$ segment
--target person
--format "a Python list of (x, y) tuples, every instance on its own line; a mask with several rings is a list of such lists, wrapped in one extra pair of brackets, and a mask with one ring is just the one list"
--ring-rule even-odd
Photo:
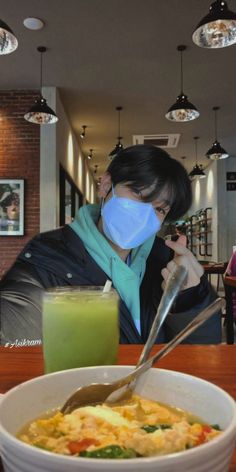
[(9, 229), (17, 231), (19, 228), (19, 205), (20, 201), (19, 198), (19, 194), (15, 191), (6, 191), (2, 196), (0, 200), (0, 207), (2, 211), (0, 217), (0, 229), (4, 230), (8, 230)]
[[(61, 286), (97, 285), (102, 287), (109, 278), (120, 297), (119, 310), (120, 332), (120, 342), (141, 344), (146, 341), (163, 292), (164, 285), (169, 275), (179, 263), (187, 268), (188, 274), (185, 285), (176, 300), (156, 340), (157, 343), (168, 341), (187, 324), (205, 307), (215, 299), (216, 295), (203, 272), (202, 268), (193, 255), (185, 246), (186, 238), (182, 234), (177, 242), (162, 240), (157, 234), (164, 220), (174, 221), (187, 212), (192, 202), (191, 184), (185, 168), (162, 149), (149, 145), (135, 145), (120, 151), (111, 162), (101, 180), (99, 191), (101, 204), (91, 204), (81, 207), (72, 223), (51, 231), (39, 234), (28, 243), (0, 283), (1, 297), (1, 344), (41, 339), (42, 333), (41, 329), (42, 294), (46, 288)], [(221, 322), (219, 312), (208, 321), (187, 339), (187, 343), (219, 343), (221, 339)]]
[[(227, 265), (227, 267), (225, 273), (226, 276), (231, 276), (235, 277), (236, 275), (236, 250), (233, 246), (233, 252), (231, 257)], [(236, 325), (236, 293), (234, 290), (232, 293), (232, 307), (234, 322)]]

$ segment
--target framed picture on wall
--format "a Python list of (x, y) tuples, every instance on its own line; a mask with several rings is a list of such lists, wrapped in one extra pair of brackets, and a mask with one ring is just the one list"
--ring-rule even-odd
[(235, 180), (236, 182), (236, 172), (227, 172), (226, 175), (227, 180)]
[(12, 179), (0, 179), (0, 236), (20, 236), (24, 234), (24, 180), (22, 179), (10, 180)]

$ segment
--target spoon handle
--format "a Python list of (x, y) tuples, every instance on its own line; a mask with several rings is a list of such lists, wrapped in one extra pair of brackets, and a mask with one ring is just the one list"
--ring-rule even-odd
[(138, 377), (149, 369), (158, 360), (166, 355), (207, 320), (217, 311), (225, 307), (225, 300), (221, 298), (217, 298), (215, 301), (202, 311), (181, 331), (176, 336), (151, 358), (137, 368), (130, 374), (121, 380), (117, 382), (117, 388), (127, 385), (135, 381)]
[(180, 265), (176, 267), (167, 280), (166, 285), (151, 328), (148, 338), (137, 363), (136, 368), (143, 364), (147, 360), (162, 325), (166, 318), (175, 299), (185, 280), (187, 275), (187, 269), (183, 266)]

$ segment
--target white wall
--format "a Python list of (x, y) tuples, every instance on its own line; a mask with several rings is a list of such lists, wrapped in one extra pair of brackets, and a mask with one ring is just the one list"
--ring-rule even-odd
[(195, 214), (197, 210), (204, 209), (211, 206), (212, 210), (212, 218), (211, 225), (212, 233), (208, 235), (209, 241), (212, 241), (213, 244), (212, 249), (212, 257), (207, 256), (203, 257), (197, 256), (198, 260), (209, 260), (216, 261), (218, 256), (218, 233), (217, 226), (218, 216), (218, 212), (217, 177), (217, 170), (216, 163), (214, 162), (205, 170), (206, 178), (202, 179), (197, 179), (192, 183), (193, 195), (193, 204), (189, 212), (190, 215)]
[(228, 261), (232, 252), (232, 247), (236, 242), (236, 191), (226, 191), (226, 171), (236, 171), (236, 158), (231, 157), (227, 159), (218, 161), (213, 161), (205, 171), (206, 175), (206, 179), (199, 179), (193, 183), (193, 204), (189, 212), (190, 216), (198, 210), (208, 207), (212, 207), (212, 257), (205, 257), (206, 260), (219, 261)]
[(86, 200), (91, 203), (95, 202), (96, 185), (92, 174), (78, 142), (76, 139), (65, 111), (58, 92), (55, 87), (45, 87), (42, 92), (47, 101), (49, 106), (55, 111), (59, 119), (56, 124), (46, 125), (41, 125), (40, 146), (40, 231), (46, 231), (56, 228), (59, 224), (59, 164), (60, 162), (82, 193), (84, 197), (84, 204)]
[(218, 167), (218, 190), (219, 212), (219, 226), (218, 230), (219, 238), (219, 260), (228, 261), (232, 254), (232, 246), (236, 244), (236, 191), (226, 191), (226, 172), (236, 172), (236, 157), (230, 157), (230, 158), (220, 161)]
[[(59, 223), (59, 174), (57, 161), (56, 144), (56, 135), (57, 131), (56, 124), (40, 125), (40, 231), (43, 232), (57, 227)], [(43, 95), (52, 109), (56, 110), (56, 89), (53, 87), (47, 87), (42, 90)]]
[(59, 161), (72, 178), (76, 185), (82, 192), (84, 199), (84, 203), (87, 201), (91, 203), (94, 203), (96, 185), (91, 171), (86, 158), (83, 154), (80, 145), (77, 140), (71, 126), (58, 93), (57, 94), (57, 113), (60, 118), (57, 124), (57, 157)]

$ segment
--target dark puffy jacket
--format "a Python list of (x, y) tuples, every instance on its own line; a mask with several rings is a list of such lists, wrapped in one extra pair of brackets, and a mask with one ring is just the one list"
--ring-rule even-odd
[[(24, 340), (40, 340), (42, 335), (41, 318), (41, 307), (42, 293), (45, 288), (60, 286), (93, 285), (104, 285), (108, 277), (88, 253), (81, 240), (68, 225), (63, 228), (40, 234), (27, 244), (12, 267), (5, 276), (0, 283), (1, 340), (1, 344), (13, 343), (16, 339), (24, 344)], [(173, 252), (165, 245), (162, 239), (156, 238), (153, 247), (147, 260), (146, 271), (140, 289), (141, 336), (137, 331), (131, 315), (123, 301), (120, 302), (120, 342), (136, 344), (145, 343), (162, 294), (161, 284), (163, 280), (161, 275), (161, 271), (173, 256)], [(196, 287), (183, 291), (177, 299), (170, 315), (169, 315), (156, 342), (167, 342), (189, 322), (194, 318), (199, 311), (213, 301), (215, 294), (204, 275), (201, 279), (201, 283)], [(221, 327), (220, 314), (217, 314), (207, 322), (188, 338), (186, 342), (204, 344), (221, 342)]]

